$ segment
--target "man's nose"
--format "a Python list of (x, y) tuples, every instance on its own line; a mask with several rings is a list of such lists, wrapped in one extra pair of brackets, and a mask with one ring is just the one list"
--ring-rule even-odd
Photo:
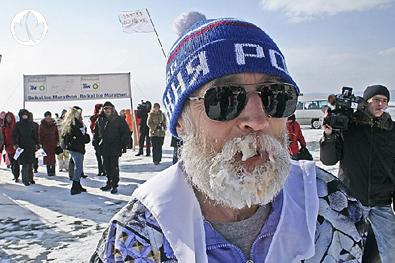
[(251, 93), (247, 95), (247, 99), (246, 106), (238, 117), (238, 125), (241, 130), (248, 132), (264, 131), (264, 130), (268, 129), (269, 125), (269, 117), (265, 111), (263, 105), (260, 95), (256, 93)]

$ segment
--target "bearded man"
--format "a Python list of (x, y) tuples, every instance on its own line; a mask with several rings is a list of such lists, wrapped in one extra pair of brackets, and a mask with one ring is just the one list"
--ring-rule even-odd
[(90, 262), (309, 262), (321, 262), (360, 261), (362, 256), (364, 219), (360, 203), (348, 194), (344, 187), (335, 177), (315, 167), (314, 162), (302, 161), (291, 161), (287, 150), (286, 120), (295, 111), (299, 89), (286, 68), (284, 56), (270, 37), (256, 25), (235, 19), (203, 19), (190, 26), (175, 43), (169, 54), (167, 66), (167, 85), (162, 99), (170, 121), (169, 129), (172, 135), (182, 138), (183, 144), (179, 162), (164, 171), (142, 185), (133, 193), (132, 200), (112, 219)]

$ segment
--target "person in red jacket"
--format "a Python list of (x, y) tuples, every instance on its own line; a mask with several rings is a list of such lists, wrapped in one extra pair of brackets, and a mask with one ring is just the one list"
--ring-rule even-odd
[(20, 173), (20, 167), (18, 161), (13, 159), (15, 152), (14, 144), (13, 140), (12, 135), (14, 127), (16, 122), (14, 114), (10, 112), (7, 112), (5, 116), (3, 130), (4, 144), (4, 148), (6, 152), (7, 156), (11, 163), (11, 170), (15, 181), (18, 182)]
[(47, 155), (44, 158), (44, 163), (47, 168), (47, 176), (55, 176), (55, 168), (56, 160), (55, 156), (56, 148), (59, 142), (59, 134), (55, 120), (51, 117), (51, 112), (47, 111), (44, 115), (45, 118), (41, 120), (41, 123), (39, 127), (39, 140), (44, 150)]
[(300, 127), (300, 124), (296, 121), (295, 116), (294, 114), (289, 117), (288, 118), (287, 122), (287, 126), (289, 141), (289, 152), (291, 156), (296, 156), (299, 152), (299, 148), (298, 141), (301, 146), (302, 147), (306, 147), (306, 143)]

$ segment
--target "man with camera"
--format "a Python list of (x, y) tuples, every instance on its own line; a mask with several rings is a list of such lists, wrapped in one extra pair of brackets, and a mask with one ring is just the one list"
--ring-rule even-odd
[(137, 110), (137, 115), (140, 119), (139, 134), (139, 150), (137, 154), (135, 155), (138, 156), (143, 155), (144, 143), (145, 141), (146, 147), (146, 156), (150, 156), (150, 151), (151, 147), (150, 142), (149, 129), (147, 125), (147, 122), (148, 114), (151, 110), (151, 102), (149, 101), (145, 101), (147, 102), (142, 101), (141, 104), (138, 105)]
[[(339, 117), (334, 116), (329, 123), (324, 125), (324, 135), (320, 142), (320, 158), (324, 165), (333, 165), (340, 161), (338, 177), (346, 184), (354, 195), (360, 200), (375, 235), (380, 256), (382, 263), (395, 262), (395, 217), (391, 205), (395, 182), (395, 176), (393, 172), (395, 165), (395, 126), (389, 114), (385, 112), (390, 98), (390, 94), (387, 88), (381, 85), (374, 85), (366, 88), (363, 95), (363, 101), (359, 103), (357, 110), (351, 114), (347, 125), (337, 130), (333, 126), (343, 122), (344, 115), (337, 112)], [(335, 120), (340, 117), (339, 121)]]

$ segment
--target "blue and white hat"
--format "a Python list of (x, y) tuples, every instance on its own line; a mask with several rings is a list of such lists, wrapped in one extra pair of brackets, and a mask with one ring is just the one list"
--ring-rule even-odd
[(199, 21), (191, 26), (187, 31), (183, 33), (170, 50), (167, 63), (166, 74), (167, 83), (163, 98), (163, 103), (166, 109), (170, 123), (169, 127), (171, 134), (177, 137), (176, 126), (185, 102), (189, 96), (205, 84), (213, 80), (227, 75), (241, 73), (264, 73), (270, 75), (279, 77), (281, 81), (292, 84), (296, 87), (298, 95), (299, 90), (289, 73), (286, 66), (285, 60), (283, 55), (275, 43), (265, 32), (255, 25), (251, 23), (234, 19), (220, 19)]

